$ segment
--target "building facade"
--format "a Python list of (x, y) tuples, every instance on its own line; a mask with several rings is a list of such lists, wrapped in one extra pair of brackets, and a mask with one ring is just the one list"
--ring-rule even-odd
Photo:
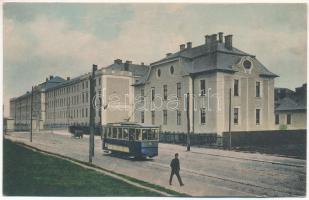
[[(34, 122), (33, 127), (40, 126), (38, 129), (43, 129), (66, 128), (70, 125), (88, 126), (90, 117), (90, 102), (95, 108), (95, 123), (98, 125), (113, 122), (130, 121), (134, 120), (133, 110), (134, 98), (134, 87), (131, 85), (148, 71), (148, 67), (142, 63), (141, 65), (133, 64), (130, 60), (123, 63), (121, 59), (116, 59), (112, 65), (96, 70), (95, 75), (95, 98), (90, 101), (90, 72), (71, 79), (69, 77), (65, 80), (59, 77), (51, 77), (34, 89), (33, 98), (33, 116), (39, 123)], [(28, 130), (30, 127), (30, 117), (31, 109), (30, 105), (31, 99), (31, 92), (27, 92), (26, 94), (16, 98), (12, 98), (10, 102), (10, 115), (15, 121), (20, 130)]]
[[(32, 106), (32, 125), (33, 129), (43, 129), (44, 123), (45, 125), (46, 113), (45, 92), (48, 88), (53, 87), (65, 80), (60, 77), (56, 76), (56, 77), (51, 76), (48, 78), (46, 78), (46, 81), (37, 85), (33, 87)], [(27, 91), (24, 95), (14, 98), (10, 98), (10, 115), (12, 119), (14, 119), (15, 130), (30, 130), (31, 112), (31, 91)]]
[[(175, 53), (169, 53), (163, 58), (147, 66), (143, 64), (134, 64), (130, 61), (123, 62), (118, 58), (110, 65), (95, 72), (95, 99), (90, 100), (90, 85), (89, 81), (90, 73), (71, 79), (63, 80), (52, 86), (46, 87), (42, 90), (39, 102), (38, 115), (44, 122), (44, 128), (62, 128), (72, 125), (88, 126), (90, 102), (96, 109), (95, 118), (96, 124), (105, 124), (110, 122), (133, 121), (161, 126), (162, 132), (174, 132), (183, 133), (189, 131), (193, 133), (220, 133), (228, 131), (247, 131), (275, 129), (274, 102), (274, 80), (277, 76), (268, 70), (255, 56), (242, 51), (233, 46), (232, 35), (223, 36), (222, 32), (218, 34), (206, 35), (204, 44), (192, 48), (192, 42), (180, 45), (179, 51)], [(29, 93), (27, 97), (11, 99), (11, 117), (21, 124), (29, 118), (29, 107), (25, 106), (29, 100)]]
[[(223, 33), (220, 33), (205, 37), (205, 44), (196, 47), (192, 47), (192, 43), (182, 44), (178, 52), (172, 54), (168, 53), (165, 58), (151, 64), (150, 69), (146, 77), (135, 84), (135, 95), (138, 99), (136, 104), (135, 113), (137, 122), (155, 124), (161, 126), (163, 132), (187, 132), (188, 128), (193, 133), (221, 133), (229, 130), (229, 126), (231, 126), (231, 131), (242, 131), (265, 130), (274, 129), (274, 78), (278, 76), (271, 72), (257, 60), (255, 56), (239, 50), (232, 46), (232, 35), (225, 36), (225, 41), (223, 41)], [(231, 118), (229, 118), (229, 112), (231, 112)]]

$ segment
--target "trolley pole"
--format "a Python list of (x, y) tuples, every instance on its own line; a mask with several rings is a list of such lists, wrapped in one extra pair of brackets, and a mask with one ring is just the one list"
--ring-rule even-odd
[(189, 93), (187, 93), (186, 102), (186, 106), (187, 122), (187, 151), (190, 151), (190, 119), (189, 104), (189, 97), (190, 99)]
[(231, 87), (229, 90), (229, 149), (231, 150), (232, 145), (232, 141), (231, 136), (232, 138), (231, 133)]
[(33, 132), (32, 128), (33, 129), (32, 125), (33, 115), (33, 85), (32, 88), (31, 93), (31, 97), (30, 108), (31, 106), (30, 113), (30, 142), (32, 142), (32, 130)]
[(94, 139), (95, 121), (95, 108), (93, 104), (93, 102), (95, 95), (95, 83), (94, 85), (95, 77), (95, 72), (97, 69), (97, 65), (94, 65), (93, 63), (92, 74), (89, 79), (90, 81), (90, 102), (89, 100), (90, 106), (90, 119), (89, 124), (90, 128), (89, 145), (89, 163), (92, 163), (92, 157), (94, 157)]

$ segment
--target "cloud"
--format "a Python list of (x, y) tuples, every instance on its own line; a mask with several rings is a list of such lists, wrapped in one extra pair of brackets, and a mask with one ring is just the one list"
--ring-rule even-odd
[[(76, 76), (89, 71), (93, 62), (103, 68), (112, 63), (114, 59), (118, 58), (131, 60), (135, 63), (144, 62), (148, 64), (164, 57), (166, 53), (177, 51), (180, 44), (190, 41), (196, 46), (204, 43), (204, 35), (221, 31), (233, 34), (233, 43), (237, 48), (256, 55), (259, 60), (272, 71), (282, 76), (275, 81), (278, 86), (293, 88), (306, 81), (306, 43), (307, 39), (306, 24), (306, 6), (301, 4), (291, 4), (287, 5), (279, 4), (220, 4), (84, 4), (37, 4), (7, 3), (4, 7), (4, 93), (5, 107), (8, 108), (9, 97), (21, 95), (33, 85), (44, 81), (47, 75), (56, 74), (64, 77), (69, 76)], [(20, 87), (15, 87), (17, 80)]]

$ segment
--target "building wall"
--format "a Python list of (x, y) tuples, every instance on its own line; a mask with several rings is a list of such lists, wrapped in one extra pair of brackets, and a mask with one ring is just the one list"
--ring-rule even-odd
[[(302, 110), (303, 111), (284, 111), (278, 112), (275, 114), (279, 115), (279, 123), (277, 124), (275, 124), (275, 128), (279, 130), (280, 130), (282, 125), (286, 126), (288, 130), (299, 129), (305, 129), (307, 128), (306, 124), (307, 120), (307, 115), (306, 111)], [(290, 114), (291, 116), (291, 124), (287, 124), (287, 115)]]
[[(95, 94), (95, 99), (91, 101), (90, 98), (90, 87), (89, 76), (83, 76), (69, 84), (50, 89), (46, 93), (46, 120), (45, 127), (48, 128), (56, 127), (61, 128), (65, 128), (70, 125), (80, 125), (85, 126), (89, 125), (90, 115), (90, 102), (95, 108), (95, 124), (104, 124), (114, 122), (124, 121), (124, 119), (128, 119), (132, 110), (133, 87), (131, 86), (133, 82), (133, 78), (131, 72), (122, 72), (102, 70), (98, 70), (96, 73)], [(109, 103), (109, 101), (114, 101), (119, 100), (119, 102)]]
[[(190, 99), (190, 110), (195, 112), (190, 112), (190, 122), (191, 124), (190, 131), (196, 133), (215, 133), (222, 134), (222, 132), (229, 130), (229, 90), (232, 89), (231, 104), (231, 131), (243, 131), (266, 130), (274, 129), (274, 78), (259, 77), (260, 72), (256, 66), (257, 61), (252, 58), (247, 57), (242, 59), (236, 64), (232, 68), (238, 72), (232, 73), (219, 72), (208, 74), (200, 73), (192, 78), (185, 73), (183, 69), (183, 65), (188, 64), (183, 60), (178, 60), (157, 66), (153, 66), (146, 84), (136, 87), (135, 96), (139, 98), (141, 89), (144, 89), (145, 97), (145, 105), (144, 112), (145, 118), (144, 123), (152, 124), (151, 117), (151, 110), (155, 111), (155, 124), (161, 126), (162, 131), (175, 132), (187, 132), (187, 116), (186, 118), (184, 95), (188, 92), (192, 95), (192, 86), (194, 86), (193, 98)], [(161, 107), (154, 110), (150, 108), (151, 100), (151, 88), (155, 88), (155, 95), (163, 98), (163, 85), (167, 85), (169, 101), (171, 96), (176, 94), (176, 84), (179, 82), (182, 86), (182, 94), (178, 104), (182, 114), (181, 125), (177, 125), (176, 118), (176, 111), (168, 109), (167, 125), (163, 125), (163, 111), (166, 107), (167, 101), (164, 101)], [(136, 121), (141, 123), (142, 104), (136, 104)], [(239, 96), (234, 96), (234, 79), (239, 80)], [(201, 96), (200, 80), (205, 80), (206, 89), (205, 96)], [(249, 59), (253, 65), (249, 70), (244, 68), (242, 63), (245, 59)], [(201, 109), (206, 109), (206, 123), (201, 124)], [(234, 108), (239, 108), (238, 124), (234, 123)], [(256, 97), (256, 82), (260, 82), (260, 97)], [(256, 109), (260, 109), (260, 123), (256, 124)], [(173, 76), (170, 75), (169, 69), (173, 64), (175, 71)], [(155, 102), (156, 106), (160, 104), (160, 98), (156, 98)], [(157, 72), (159, 68), (162, 72), (159, 78)], [(194, 108), (191, 106), (194, 100)]]
[[(161, 131), (183, 132), (187, 130), (187, 120), (185, 106), (186, 108), (186, 98), (185, 94), (190, 92), (191, 88), (189, 88), (190, 84), (190, 77), (185, 75), (184, 69), (181, 65), (179, 60), (174, 60), (176, 61), (166, 63), (158, 66), (153, 66), (151, 70), (147, 84), (135, 88), (135, 96), (137, 100), (141, 95), (141, 89), (144, 89), (145, 96), (144, 97), (144, 105), (138, 101), (136, 102), (135, 113), (135, 122), (141, 122), (141, 112), (144, 111), (145, 118), (144, 123), (148, 124), (152, 124), (152, 111), (156, 112), (155, 113), (155, 124), (161, 126)], [(181, 83), (181, 94), (179, 98), (176, 98), (177, 92), (177, 83)], [(163, 124), (163, 110), (167, 110), (167, 124)], [(167, 100), (164, 100), (164, 96), (163, 85), (167, 85)], [(155, 98), (153, 102), (151, 99), (151, 91), (153, 87), (155, 90)], [(181, 123), (177, 124), (177, 111), (181, 112), (180, 122)], [(170, 73), (171, 65), (175, 69), (173, 74)], [(158, 75), (158, 70), (162, 71), (160, 77)]]

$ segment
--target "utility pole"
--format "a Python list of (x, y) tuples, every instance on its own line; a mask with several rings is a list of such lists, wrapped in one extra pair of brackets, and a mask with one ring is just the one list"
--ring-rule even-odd
[(53, 122), (52, 129), (52, 133), (54, 133), (55, 122), (56, 108), (55, 110), (56, 104), (56, 90), (54, 90), (53, 93), (54, 97), (53, 108)]
[(97, 65), (93, 64), (92, 73), (89, 80), (90, 80), (90, 102), (89, 100), (90, 108), (90, 117), (89, 124), (90, 128), (89, 145), (89, 163), (92, 163), (92, 157), (94, 157), (94, 140), (95, 122), (95, 109), (94, 105), (91, 104), (94, 102), (92, 102), (95, 96), (95, 82), (94, 84), (95, 78), (95, 72), (97, 69)]
[(31, 117), (30, 115), (30, 142), (32, 142), (32, 122), (33, 118), (32, 120), (33, 114), (33, 87), (32, 85), (31, 96), (31, 103), (30, 107), (31, 106), (30, 113)]
[(229, 149), (231, 150), (232, 141), (231, 136), (232, 138), (231, 133), (231, 96), (232, 90), (230, 87), (229, 92)]
[(188, 92), (187, 94), (186, 108), (187, 120), (187, 151), (190, 151), (190, 119), (189, 104), (189, 99), (190, 97)]

